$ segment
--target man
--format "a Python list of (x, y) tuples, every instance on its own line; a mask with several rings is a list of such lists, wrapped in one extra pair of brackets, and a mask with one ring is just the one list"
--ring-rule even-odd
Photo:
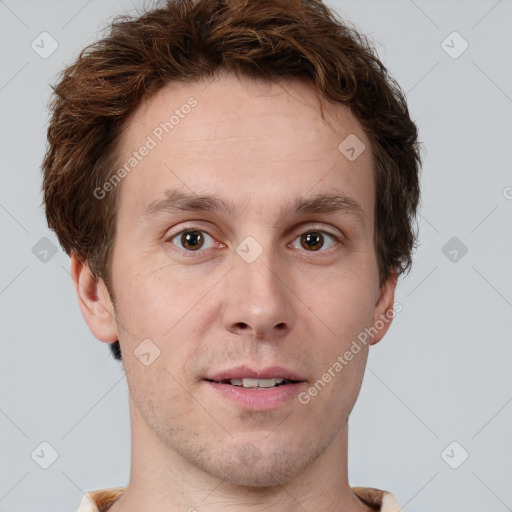
[(376, 488), (348, 486), (348, 419), (360, 390), (369, 348), (384, 336), (395, 313), (394, 292), (398, 276), (410, 267), (415, 237), (412, 227), (419, 198), (418, 174), (420, 165), (416, 126), (409, 117), (404, 97), (363, 37), (347, 27), (319, 1), (291, 0), (169, 2), (135, 19), (115, 21), (110, 36), (91, 46), (66, 70), (55, 91), (43, 185), (48, 223), (71, 258), (71, 271), (81, 311), (94, 337), (112, 346), (114, 356), (122, 361), (128, 382), (132, 437), (132, 465), (128, 487), (102, 489), (85, 494), (79, 511), (133, 512), (142, 510), (195, 511), (399, 511), (394, 495)]

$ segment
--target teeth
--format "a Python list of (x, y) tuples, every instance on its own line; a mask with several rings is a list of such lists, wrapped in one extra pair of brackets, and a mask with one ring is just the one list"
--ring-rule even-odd
[(262, 379), (244, 378), (242, 379), (230, 379), (230, 384), (238, 386), (242, 386), (246, 388), (254, 388), (258, 387), (265, 388), (269, 388), (274, 386), (277, 384), (281, 384), (285, 382), (285, 379), (280, 378)]

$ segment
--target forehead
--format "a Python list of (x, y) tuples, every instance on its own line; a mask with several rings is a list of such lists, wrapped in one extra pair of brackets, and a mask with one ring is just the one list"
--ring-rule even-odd
[[(297, 78), (271, 82), (262, 79), (240, 78), (225, 73), (213, 79), (200, 81), (189, 84), (171, 83), (142, 103), (124, 130), (120, 142), (120, 150), (132, 150), (144, 142), (144, 136), (151, 136), (159, 146), (171, 145), (173, 141), (182, 145), (186, 143), (206, 142), (212, 135), (216, 135), (217, 142), (237, 144), (250, 137), (258, 137), (257, 143), (267, 138), (266, 152), (276, 150), (280, 155), (287, 149), (279, 142), (309, 133), (309, 137), (301, 141), (306, 149), (317, 149), (320, 154), (326, 144), (319, 144), (329, 130), (339, 138), (352, 132), (363, 140), (366, 136), (357, 119), (346, 105), (325, 101), (309, 80)], [(321, 119), (321, 105), (326, 118)]]
[[(243, 208), (251, 204), (271, 211), (274, 201), (306, 194), (324, 192), (334, 187), (357, 197), (368, 217), (373, 216), (373, 167), (370, 143), (358, 121), (348, 107), (321, 100), (316, 88), (306, 80), (293, 79), (276, 83), (251, 79), (239, 79), (231, 75), (225, 75), (213, 80), (196, 82), (192, 84), (169, 84), (141, 105), (122, 133), (119, 145), (119, 163), (125, 170), (118, 208), (134, 218), (170, 189), (181, 189), (193, 194), (213, 194), (232, 199)], [(339, 148), (347, 140), (356, 140), (364, 150), (355, 160), (349, 159)], [(325, 121), (321, 115), (322, 102)]]

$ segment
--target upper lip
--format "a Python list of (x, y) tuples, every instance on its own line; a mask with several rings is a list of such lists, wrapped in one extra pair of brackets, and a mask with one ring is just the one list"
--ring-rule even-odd
[(291, 370), (282, 367), (276, 366), (269, 367), (257, 370), (249, 368), (248, 366), (238, 366), (204, 377), (208, 380), (212, 380), (218, 382), (228, 379), (239, 379), (246, 378), (261, 379), (280, 378), (297, 381), (301, 381), (305, 380), (297, 373)]

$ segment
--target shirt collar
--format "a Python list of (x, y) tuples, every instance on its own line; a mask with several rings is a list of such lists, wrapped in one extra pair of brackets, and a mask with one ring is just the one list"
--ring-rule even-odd
[[(127, 487), (116, 487), (86, 492), (83, 497), (77, 512), (106, 512), (121, 496)], [(366, 504), (372, 506), (376, 511), (383, 512), (402, 512), (393, 495), (389, 492), (374, 488), (364, 487), (351, 487), (352, 491)]]

